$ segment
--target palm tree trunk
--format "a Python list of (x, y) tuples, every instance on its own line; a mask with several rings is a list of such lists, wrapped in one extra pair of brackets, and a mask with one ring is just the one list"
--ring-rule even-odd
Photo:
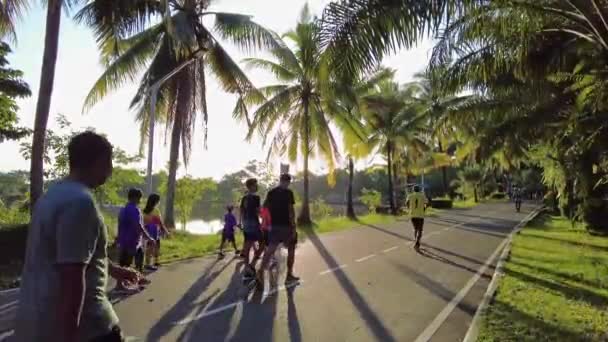
[(353, 190), (354, 168), (354, 163), (352, 157), (349, 157), (348, 162), (349, 177), (347, 195), (347, 217), (353, 220), (355, 220), (356, 219), (356, 215), (354, 210), (353, 201)]
[[(446, 166), (442, 166), (441, 168), (442, 174), (442, 182), (444, 195), (448, 194), (449, 190), (448, 186), (447, 173), (447, 168)], [(443, 153), (443, 148), (440, 139), (438, 139), (438, 151), (439, 153)]]
[(395, 215), (396, 213), (395, 203), (394, 199), (394, 195), (392, 171), (392, 146), (390, 141), (388, 142), (387, 143), (387, 156), (388, 182), (389, 200), (389, 204), (391, 212), (391, 214)]
[(302, 205), (298, 220), (298, 225), (309, 225), (312, 223), (310, 215), (309, 198), (309, 150), (310, 146), (309, 117), (309, 104), (307, 99), (304, 99), (304, 145), (305, 143), (304, 152), (304, 181), (303, 179), (304, 191)]
[(170, 150), (169, 171), (167, 183), (166, 199), (164, 222), (167, 227), (175, 228), (175, 218), (174, 207), (176, 183), (176, 175), (178, 167), (180, 143), (181, 139), (182, 121), (179, 113), (177, 113), (172, 130)]
[(476, 185), (474, 185), (474, 202), (477, 203), (478, 203), (478, 186)]
[(39, 91), (38, 95), (34, 127), (32, 147), (30, 177), (30, 199), (31, 213), (33, 213), (33, 209), (38, 198), (42, 195), (44, 182), (43, 171), (43, 163), (45, 147), (45, 139), (54, 81), (55, 71), (58, 49), (58, 41), (60, 29), (62, 0), (52, 0), (47, 2), (47, 11), (45, 41)]

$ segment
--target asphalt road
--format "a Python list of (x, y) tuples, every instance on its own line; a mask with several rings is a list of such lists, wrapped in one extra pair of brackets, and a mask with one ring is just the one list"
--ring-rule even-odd
[[(282, 267), (271, 277), (267, 277), (266, 291), (248, 291), (241, 282), (242, 262), (230, 255), (220, 261), (213, 257), (196, 259), (166, 266), (148, 277), (153, 282), (141, 293), (125, 298), (114, 298), (122, 329), (134, 340), (143, 341), (418, 341), (460, 341), (464, 336), (493, 273), (496, 260), (508, 233), (533, 210), (532, 204), (524, 204), (521, 213), (516, 213), (513, 204), (483, 204), (471, 210), (449, 210), (426, 220), (421, 253), (414, 252), (411, 241), (412, 231), (410, 221), (400, 221), (390, 225), (366, 226), (356, 229), (310, 237), (297, 248), (296, 270), (302, 281), (299, 285), (286, 288), (283, 284), (285, 273), (284, 254), (279, 256)], [(17, 305), (14, 294), (0, 294), (0, 332), (10, 330), (12, 316)]]

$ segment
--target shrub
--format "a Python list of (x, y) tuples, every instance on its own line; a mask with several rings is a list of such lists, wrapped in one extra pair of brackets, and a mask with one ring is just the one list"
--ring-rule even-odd
[(506, 197), (506, 193), (502, 192), (494, 192), (496, 193), (492, 193), (490, 197), (492, 199), (505, 199)]
[(311, 214), (313, 218), (318, 219), (322, 219), (327, 217), (331, 215), (333, 211), (331, 206), (325, 203), (325, 202), (322, 198), (318, 198), (311, 203)]
[(378, 208), (381, 204), (381, 200), (382, 198), (380, 192), (379, 192), (375, 190), (365, 189), (366, 188), (362, 189), (362, 194), (359, 198), (360, 201), (367, 207), (370, 212), (375, 212), (377, 207)]
[(451, 209), (453, 206), (453, 201), (448, 199), (435, 199), (431, 201), (431, 207), (438, 209)]
[(13, 206), (9, 207), (5, 206), (1, 201), (0, 203), (0, 226), (8, 226), (23, 225), (29, 223), (29, 215), (28, 211), (17, 206)]

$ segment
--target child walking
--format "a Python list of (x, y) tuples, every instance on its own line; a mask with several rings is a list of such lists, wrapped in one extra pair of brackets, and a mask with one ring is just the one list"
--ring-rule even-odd
[(235, 240), (235, 228), (237, 225), (237, 219), (232, 212), (234, 207), (230, 205), (226, 208), (227, 212), (224, 216), (224, 227), (222, 233), (222, 239), (219, 248), (219, 252), (218, 256), (222, 258), (224, 257), (223, 248), (226, 241), (231, 242), (236, 254), (239, 254), (238, 248), (237, 248)]
[(145, 227), (152, 240), (146, 242), (146, 269), (154, 271), (158, 269), (160, 252), (161, 236), (169, 237), (169, 232), (166, 228), (162, 219), (158, 205), (160, 201), (160, 196), (157, 194), (152, 194), (148, 197), (146, 205), (143, 211), (144, 216), (143, 217)]

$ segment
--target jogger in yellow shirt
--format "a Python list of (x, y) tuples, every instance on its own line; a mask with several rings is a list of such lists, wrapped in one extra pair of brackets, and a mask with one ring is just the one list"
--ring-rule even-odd
[(428, 200), (424, 193), (421, 192), (420, 186), (416, 185), (414, 188), (414, 192), (409, 195), (407, 199), (407, 205), (410, 211), (410, 216), (414, 229), (414, 233), (415, 243), (414, 248), (418, 250), (420, 247), (420, 242), (422, 235), (424, 223), (425, 211), (428, 204)]

